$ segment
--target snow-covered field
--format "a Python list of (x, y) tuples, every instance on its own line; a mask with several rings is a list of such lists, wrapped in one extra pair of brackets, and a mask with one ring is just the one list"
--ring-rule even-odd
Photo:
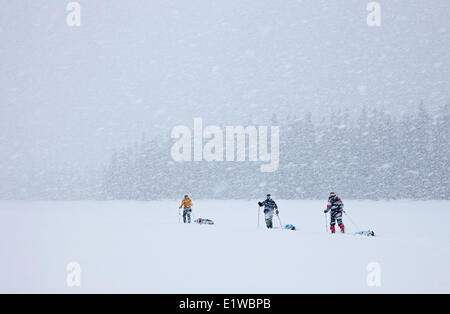
[[(212, 218), (216, 226), (178, 224), (178, 202), (166, 201), (139, 202), (129, 201), (30, 202), (20, 201), (0, 201), (0, 292), (61, 292), (65, 293), (94, 292), (201, 293), (377, 293), (383, 292), (406, 293), (450, 293), (450, 226), (450, 201), (401, 201), (381, 202), (344, 200), (348, 214), (361, 230), (374, 229), (377, 238), (326, 233), (323, 210), (325, 205), (322, 201), (278, 201), (282, 222), (295, 224), (299, 231), (257, 229), (257, 201), (226, 201), (198, 200), (194, 202), (195, 217)], [(66, 265), (71, 262), (78, 262), (81, 268), (81, 287), (68, 287), (66, 283)], [(368, 263), (379, 263), (381, 286), (367, 286), (367, 277), (371, 272), (366, 269)], [(358, 229), (344, 216), (349, 233)]]

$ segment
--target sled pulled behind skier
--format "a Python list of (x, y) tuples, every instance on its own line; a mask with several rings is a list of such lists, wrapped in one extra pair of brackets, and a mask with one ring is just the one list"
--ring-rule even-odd
[(368, 231), (361, 231), (353, 233), (356, 235), (360, 235), (370, 237), (375, 237), (375, 235), (374, 231), (370, 230), (366, 230)]
[(344, 205), (341, 199), (333, 192), (331, 192), (329, 197), (328, 200), (327, 207), (324, 213), (326, 213), (330, 212), (330, 227), (331, 233), (335, 233), (335, 226), (337, 220), (338, 226), (339, 226), (342, 233), (345, 233), (345, 227), (342, 220), (342, 216)]
[(198, 224), (210, 225), (214, 225), (214, 221), (210, 219), (200, 218), (199, 218), (194, 221), (194, 222)]
[(186, 223), (191, 223), (191, 216), (192, 210), (191, 205), (192, 207), (192, 201), (189, 197), (188, 195), (185, 195), (183, 200), (182, 201), (180, 206), (179, 209), (183, 208), (183, 222)]
[(267, 199), (262, 202), (258, 202), (259, 207), (264, 207), (264, 211), (266, 227), (269, 229), (273, 228), (273, 219), (274, 213), (278, 216), (279, 212), (277, 205), (273, 199), (272, 199), (270, 194), (267, 194)]

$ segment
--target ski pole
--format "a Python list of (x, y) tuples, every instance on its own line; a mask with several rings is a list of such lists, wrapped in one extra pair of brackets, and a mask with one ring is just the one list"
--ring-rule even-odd
[(278, 214), (277, 215), (280, 225), (281, 230), (283, 227), (283, 225), (280, 218)]
[(181, 210), (179, 207), (179, 218), (178, 222), (180, 225), (181, 221)]
[(324, 213), (325, 223), (326, 232), (328, 233), (328, 228), (327, 215), (328, 214)]
[(282, 224), (280, 216), (277, 215), (278, 219), (278, 221), (280, 222), (280, 226), (282, 230), (283, 228), (283, 224)]

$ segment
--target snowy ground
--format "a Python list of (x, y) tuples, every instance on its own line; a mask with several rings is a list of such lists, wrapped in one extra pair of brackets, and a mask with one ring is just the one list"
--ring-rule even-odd
[[(204, 293), (377, 293), (381, 292), (450, 293), (450, 229), (448, 225), (450, 214), (450, 201), (413, 202), (409, 201), (376, 202), (368, 201), (346, 201), (346, 210), (361, 230), (373, 229), (379, 237), (374, 238), (326, 233), (323, 211), (324, 201), (279, 201), (282, 224), (293, 223), (299, 231), (257, 229), (257, 201), (196, 201), (194, 208), (196, 216), (215, 220), (216, 226), (178, 224), (178, 202), (165, 201), (143, 202), (124, 201), (104, 202), (89, 201), (71, 202), (38, 202), (0, 201), (0, 292), (61, 292), (65, 293), (94, 292)], [(66, 264), (77, 261), (81, 267), (81, 287), (67, 287), (66, 282)], [(381, 287), (369, 287), (366, 280), (368, 273), (366, 266), (372, 262), (379, 263)], [(344, 219), (349, 231), (356, 231), (350, 220)]]

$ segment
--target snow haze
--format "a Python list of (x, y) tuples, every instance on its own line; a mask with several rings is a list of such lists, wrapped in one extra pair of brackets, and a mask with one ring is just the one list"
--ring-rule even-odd
[[(356, 117), (364, 106), (370, 109), (385, 110), (395, 117), (414, 112), (421, 100), (431, 116), (438, 114), (441, 107), (450, 101), (450, 68), (449, 64), (450, 38), (449, 1), (382, 1), (381, 27), (368, 27), (366, 1), (355, 0), (337, 1), (205, 1), (79, 1), (81, 8), (81, 27), (69, 27), (66, 23), (67, 12), (65, 1), (1, 1), (0, 20), (0, 173), (0, 198), (92, 198), (104, 181), (103, 170), (109, 165), (114, 152), (141, 140), (142, 135), (170, 142), (170, 130), (177, 124), (192, 124), (193, 118), (200, 117), (214, 125), (227, 124), (268, 123), (275, 112), (281, 122), (310, 112), (318, 124), (327, 113), (343, 110)], [(40, 190), (30, 193), (29, 182), (39, 182)]]

